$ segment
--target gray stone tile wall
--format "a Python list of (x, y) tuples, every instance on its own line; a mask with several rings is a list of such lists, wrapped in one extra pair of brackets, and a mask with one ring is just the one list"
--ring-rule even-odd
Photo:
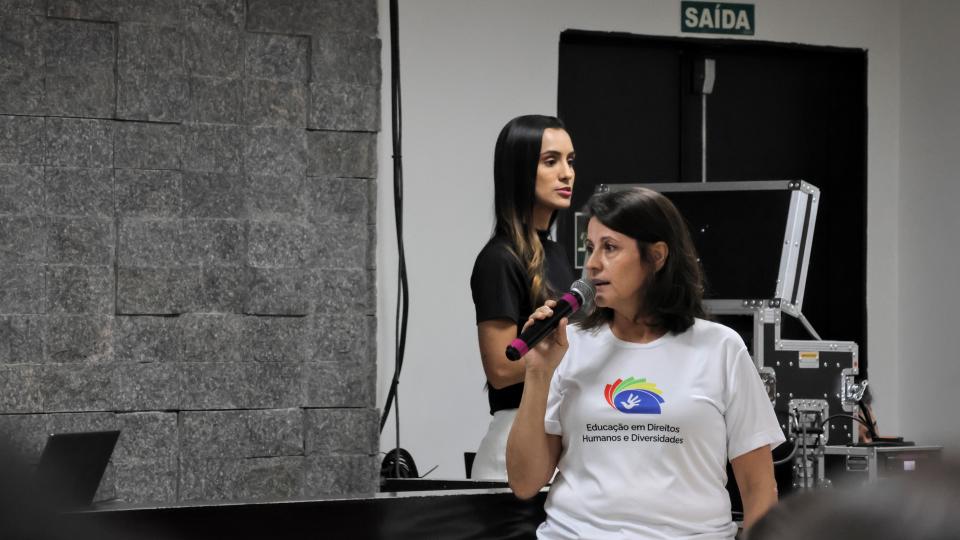
[(375, 400), (375, 209), (381, 73), (376, 0), (0, 0), (0, 341), (0, 436), (31, 460), (37, 460), (49, 432), (119, 429), (123, 432), (97, 496), (132, 502), (369, 495), (377, 490), (378, 417)]

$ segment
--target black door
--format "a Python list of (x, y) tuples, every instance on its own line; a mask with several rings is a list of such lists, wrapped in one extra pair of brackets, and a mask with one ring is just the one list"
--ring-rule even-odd
[[(707, 178), (714, 181), (751, 180), (804, 180), (821, 188), (822, 195), (809, 269), (803, 311), (823, 339), (857, 341), (861, 352), (861, 375), (866, 377), (866, 52), (862, 50), (767, 43), (751, 41), (649, 37), (572, 30), (561, 33), (559, 70), (558, 113), (571, 132), (577, 152), (577, 181), (572, 208), (580, 209), (598, 183), (698, 182), (701, 178), (702, 96), (694, 90), (695, 73), (705, 57), (715, 59), (716, 81), (707, 106)], [(572, 212), (558, 218), (558, 235), (573, 263), (574, 249)], [(807, 338), (800, 325), (787, 316), (783, 337)]]

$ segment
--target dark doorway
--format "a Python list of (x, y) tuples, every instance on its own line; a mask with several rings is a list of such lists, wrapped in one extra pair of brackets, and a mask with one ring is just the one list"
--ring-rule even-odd
[[(701, 178), (701, 128), (702, 96), (694, 90), (695, 71), (704, 58), (715, 59), (716, 82), (708, 101), (707, 140), (707, 176), (710, 181), (755, 180), (804, 180), (821, 188), (822, 195), (811, 257), (803, 311), (824, 340), (855, 340), (861, 347), (861, 376), (866, 376), (866, 76), (867, 58), (865, 50), (750, 41), (652, 37), (569, 30), (561, 33), (559, 70), (558, 113), (571, 132), (577, 152), (577, 182), (572, 207), (579, 210), (600, 183), (700, 182)], [(572, 212), (558, 218), (558, 235), (573, 263), (574, 248)], [(802, 326), (786, 317), (783, 337), (807, 338)]]

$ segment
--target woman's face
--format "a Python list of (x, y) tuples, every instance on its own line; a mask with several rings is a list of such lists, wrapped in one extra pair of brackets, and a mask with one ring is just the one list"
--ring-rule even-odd
[(632, 312), (637, 309), (641, 296), (641, 291), (646, 280), (647, 270), (635, 239), (611, 229), (594, 217), (588, 221), (586, 248), (587, 259), (585, 265), (588, 275), (594, 285), (596, 292), (595, 302), (598, 307), (606, 307), (622, 313), (626, 311)]
[(569, 208), (571, 200), (575, 174), (573, 165), (575, 156), (573, 145), (568, 133), (564, 129), (546, 128), (543, 134), (536, 179), (535, 194), (535, 205), (551, 211)]
[(648, 245), (652, 262), (648, 262), (643, 259), (638, 243), (634, 238), (618, 232), (608, 227), (594, 217), (588, 221), (586, 242), (587, 256), (585, 266), (588, 276), (593, 283), (596, 291), (595, 301), (597, 306), (610, 308), (628, 317), (634, 318), (638, 315), (644, 288), (652, 271), (654, 273), (663, 267), (667, 254), (667, 246), (663, 241)]

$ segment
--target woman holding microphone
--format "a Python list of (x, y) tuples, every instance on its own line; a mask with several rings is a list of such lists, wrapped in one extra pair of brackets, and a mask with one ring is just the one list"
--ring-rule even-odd
[[(604, 538), (730, 540), (736, 535), (726, 484), (726, 462), (731, 462), (744, 503), (745, 527), (749, 527), (778, 499), (770, 449), (785, 440), (755, 367), (741, 338), (732, 329), (703, 319), (701, 268), (684, 220), (666, 196), (643, 188), (597, 195), (589, 201), (585, 269), (596, 290), (596, 312), (571, 327), (563, 319), (555, 333), (545, 338), (525, 356), (524, 392), (506, 449), (509, 485), (520, 498), (531, 498), (557, 473), (545, 505), (547, 519), (538, 529), (538, 539)], [(552, 315), (552, 299), (532, 313), (526, 325)]]

